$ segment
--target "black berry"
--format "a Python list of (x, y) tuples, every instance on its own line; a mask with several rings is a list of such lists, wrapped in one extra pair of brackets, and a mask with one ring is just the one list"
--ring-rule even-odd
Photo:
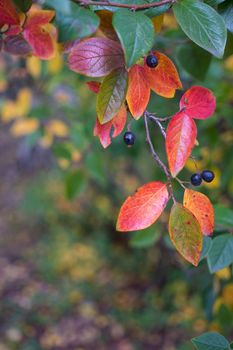
[(129, 146), (130, 146), (134, 145), (135, 141), (135, 137), (134, 133), (130, 132), (132, 131), (127, 131), (126, 133), (125, 131), (124, 138), (123, 136), (125, 144)]
[(158, 64), (158, 60), (155, 55), (151, 55), (153, 54), (149, 55), (146, 57), (146, 62), (147, 66), (151, 68), (155, 68)]
[(192, 185), (197, 186), (198, 186), (202, 183), (202, 179), (200, 174), (196, 173), (191, 176), (191, 181)]
[(211, 182), (212, 182), (215, 176), (213, 172), (209, 170), (204, 170), (201, 175), (203, 180), (206, 182), (210, 183)]

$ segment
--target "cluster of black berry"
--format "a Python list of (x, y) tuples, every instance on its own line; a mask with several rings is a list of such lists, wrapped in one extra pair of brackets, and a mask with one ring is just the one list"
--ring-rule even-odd
[(215, 176), (213, 172), (209, 170), (203, 170), (201, 174), (197, 173), (193, 174), (191, 177), (191, 181), (192, 185), (197, 186), (201, 185), (202, 181), (203, 180), (208, 183), (212, 182)]

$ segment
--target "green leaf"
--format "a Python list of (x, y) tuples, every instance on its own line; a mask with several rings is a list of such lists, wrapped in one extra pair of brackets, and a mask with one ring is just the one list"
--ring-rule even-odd
[(230, 345), (230, 348), (233, 349), (233, 341)]
[(233, 263), (233, 236), (230, 234), (224, 234), (217, 237), (212, 241), (212, 245), (208, 253), (207, 258), (208, 266), (211, 273), (217, 272), (218, 271), (227, 266), (228, 266)]
[(56, 16), (55, 21), (56, 27), (60, 30), (58, 31), (59, 35), (58, 40), (60, 42), (70, 41), (74, 40), (78, 38), (83, 38), (91, 35), (97, 30), (100, 21), (98, 16), (92, 11), (88, 9), (84, 9), (76, 4), (71, 3), (71, 1), (67, 0), (46, 0), (45, 7), (51, 8), (56, 11)]
[(205, 333), (200, 336), (196, 337), (191, 340), (195, 347), (199, 350), (225, 350), (229, 349), (229, 345), (230, 345), (226, 338), (219, 334), (215, 332), (209, 332)]
[(125, 54), (126, 63), (127, 67), (129, 67), (136, 63), (142, 56), (146, 55), (153, 45), (154, 37), (154, 30), (153, 25), (150, 19), (142, 13), (128, 11), (130, 10), (123, 9), (116, 12), (113, 17), (113, 26), (116, 31), (119, 38)]
[(220, 4), (226, 0), (205, 0), (205, 3), (211, 6), (216, 6)]
[(227, 229), (232, 229), (233, 225), (233, 211), (230, 209), (221, 205), (216, 205), (214, 206), (215, 218), (215, 226), (219, 226), (220, 228)]
[(200, 260), (200, 261), (204, 259), (207, 255), (212, 245), (212, 239), (210, 237), (206, 236), (204, 236), (203, 239), (203, 246), (201, 255)]
[(229, 31), (233, 33), (233, 4), (232, 0), (228, 0), (226, 1), (220, 5), (218, 9), (225, 22), (226, 26)]
[(145, 248), (151, 246), (158, 240), (160, 236), (156, 230), (155, 229), (154, 225), (147, 229), (135, 232), (134, 234), (133, 232), (129, 243), (131, 247), (136, 248)]
[[(144, 13), (145, 14), (150, 17), (158, 16), (164, 13), (170, 8), (171, 4), (168, 3), (160, 6), (159, 6), (147, 9)], [(161, 0), (155, 0), (157, 1), (151, 0), (147, 2), (150, 2), (148, 3), (154, 2), (152, 3), (156, 2), (158, 2)]]
[(178, 59), (184, 69), (191, 75), (195, 78), (200, 80), (204, 80), (211, 62), (212, 57), (209, 53), (193, 43), (189, 43), (191, 44), (184, 45), (179, 48), (177, 54)]
[(109, 121), (114, 117), (121, 107), (125, 100), (126, 92), (127, 88), (128, 76), (126, 69), (116, 69), (107, 76), (104, 79), (101, 85), (100, 91), (97, 96), (97, 105), (96, 107), (98, 118), (101, 124), (103, 124)]
[(75, 198), (75, 196), (76, 196), (84, 190), (86, 183), (86, 178), (82, 171), (80, 170), (76, 170), (74, 171), (73, 171), (66, 176), (65, 183), (65, 187), (66, 197), (71, 200)]
[(78, 38), (83, 38), (89, 36), (94, 33), (97, 29), (99, 25), (99, 18), (93, 11), (79, 7), (79, 6), (71, 4), (71, 12), (65, 16), (62, 12), (57, 12), (56, 17), (56, 24), (59, 30), (59, 39), (58, 37), (59, 42), (62, 42), (70, 40), (74, 40)]
[(17, 6), (19, 10), (23, 12), (27, 12), (30, 8), (32, 5), (32, 0), (14, 0), (15, 5)]
[(171, 240), (175, 246), (178, 251), (184, 258), (195, 266), (197, 266), (199, 262), (201, 254), (203, 243), (203, 236), (201, 230), (200, 225), (194, 215), (187, 209), (180, 204), (176, 203), (172, 207), (169, 220), (169, 232)]
[(183, 1), (176, 3), (173, 7), (176, 18), (178, 22), (182, 29), (189, 38), (198, 45), (211, 53), (215, 56), (219, 58), (223, 56), (226, 43), (227, 36), (227, 32), (225, 24), (223, 19), (213, 8), (206, 4), (198, 1), (192, 0), (183, 0)]

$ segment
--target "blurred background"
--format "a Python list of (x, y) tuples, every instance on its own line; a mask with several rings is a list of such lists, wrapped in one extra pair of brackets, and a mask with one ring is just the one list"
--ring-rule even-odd
[[(85, 83), (87, 79), (68, 70), (64, 57), (59, 55), (51, 61), (43, 62), (34, 57), (22, 58), (1, 54), (0, 59), (0, 309), (0, 350), (18, 349), (23, 350), (59, 349), (64, 350), (153, 350), (193, 350), (189, 339), (208, 330), (216, 330), (233, 340), (233, 284), (232, 271), (228, 267), (211, 276), (204, 258), (198, 268), (191, 267), (175, 251), (168, 237), (167, 225), (169, 206), (158, 222), (149, 229), (134, 233), (117, 233), (114, 228), (119, 209), (126, 197), (134, 192), (137, 187), (148, 181), (163, 179), (163, 174), (154, 164), (145, 139), (145, 133), (142, 119), (132, 123), (131, 129), (136, 135), (135, 147), (127, 148), (121, 136), (114, 140), (109, 148), (104, 150), (93, 133), (96, 116), (95, 109), (95, 95), (89, 91)], [(200, 189), (209, 196), (214, 204), (219, 203), (231, 208), (233, 196), (233, 161), (232, 154), (233, 128), (233, 40), (230, 36), (224, 60), (211, 59), (210, 55), (189, 42), (178, 29), (171, 15), (166, 15), (161, 35), (157, 36), (155, 47), (168, 55), (177, 65), (186, 90), (192, 85), (202, 85), (212, 89), (217, 99), (217, 110), (213, 117), (204, 121), (197, 121), (199, 146), (195, 147), (194, 153), (199, 170), (210, 169), (215, 172), (215, 180), (210, 184), (204, 184)], [(182, 92), (178, 92), (175, 99), (166, 100), (153, 94), (148, 110), (164, 117), (176, 112)], [(157, 129), (151, 124), (151, 133), (154, 137), (156, 149), (164, 160), (164, 145)], [(195, 169), (195, 164), (191, 159), (179, 177), (187, 182)], [(182, 201), (183, 189), (177, 185), (176, 196)]]

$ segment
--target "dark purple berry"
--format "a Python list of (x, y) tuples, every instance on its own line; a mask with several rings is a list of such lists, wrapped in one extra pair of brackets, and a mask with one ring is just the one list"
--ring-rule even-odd
[(201, 175), (203, 180), (206, 182), (210, 183), (211, 182), (212, 182), (215, 176), (213, 172), (209, 170), (204, 170)]
[(200, 174), (198, 173), (196, 173), (191, 176), (191, 181), (192, 185), (197, 186), (198, 186), (202, 183), (202, 179)]
[(132, 131), (127, 131), (126, 133), (125, 131), (124, 138), (123, 136), (125, 144), (129, 146), (130, 146), (134, 145), (135, 141), (135, 137), (134, 133), (130, 132)]
[(155, 55), (151, 54), (152, 55), (148, 55), (146, 58), (146, 62), (147, 66), (151, 68), (155, 68), (158, 64), (158, 60)]

